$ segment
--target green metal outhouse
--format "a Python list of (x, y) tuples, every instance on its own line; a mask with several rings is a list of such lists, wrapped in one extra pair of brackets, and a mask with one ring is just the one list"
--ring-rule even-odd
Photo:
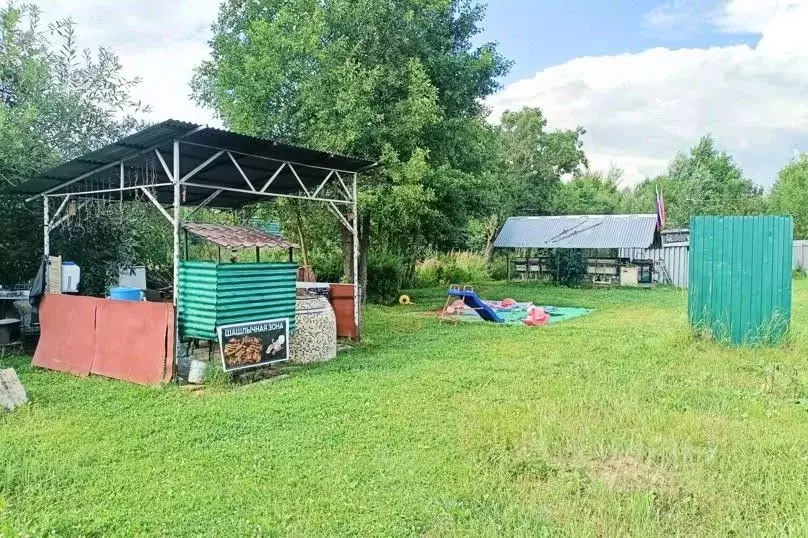
[(793, 225), (791, 216), (698, 216), (690, 219), (688, 314), (691, 325), (698, 330), (708, 331), (716, 340), (736, 345), (769, 345), (779, 343), (787, 334), (791, 317), (792, 285), (792, 249)]

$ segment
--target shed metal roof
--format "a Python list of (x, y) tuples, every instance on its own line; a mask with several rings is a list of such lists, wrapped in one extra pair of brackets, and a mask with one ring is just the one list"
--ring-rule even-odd
[(285, 249), (296, 248), (296, 245), (278, 236), (250, 227), (212, 224), (192, 223), (187, 223), (183, 226), (188, 232), (205, 239), (220, 246), (228, 248), (250, 248), (254, 247), (279, 248)]
[(494, 244), (498, 248), (588, 249), (647, 248), (654, 243), (656, 231), (657, 218), (655, 214), (633, 214), (631, 215), (589, 215), (526, 217), (512, 217), (507, 220)]
[[(151, 126), (120, 140), (46, 171), (39, 176), (21, 184), (10, 192), (19, 194), (38, 195), (105, 166), (109, 166), (71, 185), (62, 192), (78, 192), (114, 188), (120, 185), (120, 170), (116, 162), (125, 160), (125, 177), (135, 179), (145, 185), (170, 181), (156, 157), (154, 150), (160, 151), (169, 168), (173, 166), (173, 140), (179, 140), (181, 144), (180, 163), (181, 174), (187, 174), (221, 150), (232, 152), (244, 173), (259, 188), (286, 162), (294, 164), (294, 172), (287, 165), (272, 183), (272, 193), (299, 194), (302, 189), (294, 174), (296, 172), (307, 189), (314, 191), (332, 169), (348, 173), (360, 172), (373, 166), (373, 161), (322, 151), (313, 150), (187, 122), (170, 119)], [(226, 154), (221, 156), (192, 178), (194, 183), (209, 183), (240, 189), (247, 189), (244, 179)], [(247, 194), (235, 192), (222, 192), (210, 206), (232, 208), (259, 201)], [(210, 190), (186, 186), (182, 205), (194, 205), (210, 195)], [(172, 186), (155, 187), (154, 194), (161, 203), (170, 204), (173, 200)], [(126, 192), (123, 198), (132, 198), (137, 195), (133, 192)]]

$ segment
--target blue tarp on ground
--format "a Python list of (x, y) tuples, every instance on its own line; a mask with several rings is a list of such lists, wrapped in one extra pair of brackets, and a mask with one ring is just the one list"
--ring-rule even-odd
[[(505, 309), (498, 307), (499, 302), (495, 301), (486, 301), (487, 305), (495, 311), (500, 318), (504, 319), (504, 323), (525, 326), (522, 322), (527, 316), (528, 309), (534, 303), (519, 303), (513, 308)], [(550, 316), (550, 325), (571, 319), (588, 315), (594, 311), (590, 309), (573, 307), (560, 307), (536, 305), (544, 309)], [(463, 312), (460, 319), (463, 321), (483, 321), (476, 311), (470, 309)]]

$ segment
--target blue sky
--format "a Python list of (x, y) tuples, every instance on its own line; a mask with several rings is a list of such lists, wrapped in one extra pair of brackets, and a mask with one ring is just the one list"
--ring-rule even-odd
[(480, 42), (496, 41), (502, 53), (515, 62), (508, 76), (502, 80), (506, 84), (533, 75), (543, 68), (559, 64), (578, 57), (610, 55), (637, 52), (656, 47), (695, 48), (741, 44), (753, 46), (760, 37), (754, 34), (728, 34), (720, 32), (703, 20), (696, 20), (684, 27), (665, 29), (651, 26), (648, 20), (655, 9), (665, 4), (657, 0), (535, 0), (491, 0), (486, 13), (485, 30), (479, 38)]
[[(779, 169), (798, 151), (808, 151), (808, 0), (490, 0), (481, 41), (498, 41), (503, 54), (516, 62), (499, 92), (487, 100), (493, 122), (507, 109), (541, 107), (552, 128), (586, 128), (585, 149), (593, 167), (602, 171), (614, 166), (623, 170), (624, 186), (664, 172), (674, 155), (688, 149), (704, 134), (713, 133), (719, 147), (732, 154), (750, 178), (765, 187), (772, 184)], [(152, 106), (151, 121), (171, 117), (216, 125), (210, 111), (198, 108), (188, 97), (192, 71), (208, 54), (207, 40), (221, 0), (38, 0), (48, 19), (70, 16), (78, 23), (79, 44), (93, 48), (103, 44), (118, 52), (126, 73), (143, 78), (134, 96)]]

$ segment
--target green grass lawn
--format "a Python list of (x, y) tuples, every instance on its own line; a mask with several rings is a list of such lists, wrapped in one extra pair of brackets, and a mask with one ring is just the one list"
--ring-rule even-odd
[(216, 386), (194, 394), (175, 387), (145, 388), (100, 378), (82, 379), (28, 368), (29, 358), (3, 361), (17, 368), (32, 400), (31, 405), (0, 417), (0, 535), (118, 536), (373, 535), (481, 536), (594, 535), (808, 535), (808, 392), (808, 281), (796, 281), (793, 341), (782, 349), (734, 350), (694, 338), (686, 326), (686, 297), (678, 290), (568, 290), (522, 285), (478, 287), (481, 296), (596, 308), (592, 315), (539, 329), (472, 323), (439, 326), (425, 311), (443, 303), (442, 290), (413, 291), (416, 307), (368, 307), (364, 345), (328, 364), (294, 369), (286, 380), (247, 386)]

